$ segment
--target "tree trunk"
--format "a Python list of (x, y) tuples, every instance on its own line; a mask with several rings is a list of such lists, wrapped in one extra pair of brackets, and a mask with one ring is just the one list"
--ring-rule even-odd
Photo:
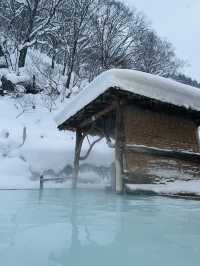
[(3, 57), (4, 55), (4, 54), (1, 44), (0, 46), (0, 57)]
[(10, 54), (8, 50), (7, 43), (7, 41), (4, 41), (3, 46), (3, 51), (4, 55), (8, 68), (13, 70), (12, 62), (11, 61)]
[[(70, 84), (72, 73), (74, 69), (75, 57), (77, 48), (77, 44), (78, 40), (76, 39), (74, 42), (74, 44), (72, 52), (71, 58), (70, 62), (71, 60), (70, 67), (68, 73), (67, 81), (65, 85), (66, 89), (69, 89), (70, 85)], [(68, 97), (70, 96), (69, 94)]]
[(65, 85), (66, 89), (69, 89), (70, 85), (71, 78), (72, 72), (71, 70), (68, 74), (67, 80)]
[(51, 68), (54, 69), (55, 67), (55, 61), (56, 55), (54, 53), (52, 57), (52, 61)]
[(66, 71), (67, 63), (67, 55), (65, 51), (64, 57), (64, 61), (62, 75), (64, 76)]
[(24, 47), (20, 52), (18, 65), (19, 69), (20, 67), (24, 67), (25, 66), (26, 58), (27, 53), (28, 49), (27, 47)]

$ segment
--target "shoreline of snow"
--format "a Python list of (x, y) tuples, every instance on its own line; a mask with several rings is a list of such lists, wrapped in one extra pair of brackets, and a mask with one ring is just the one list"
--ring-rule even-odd
[(190, 197), (195, 196), (200, 198), (200, 180), (192, 180), (190, 181), (176, 181), (172, 183), (164, 184), (126, 184), (127, 192), (130, 193), (143, 193), (156, 195), (165, 196), (186, 196)]

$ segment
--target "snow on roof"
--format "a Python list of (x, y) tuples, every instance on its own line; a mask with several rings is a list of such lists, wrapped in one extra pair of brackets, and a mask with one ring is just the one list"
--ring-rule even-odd
[(173, 80), (150, 74), (134, 70), (120, 69), (112, 69), (102, 73), (95, 79), (85, 88), (76, 96), (69, 101), (61, 112), (56, 115), (55, 120), (58, 126), (60, 125), (73, 116), (91, 102), (101, 95), (111, 87), (122, 90), (130, 92), (163, 102), (172, 104), (178, 106), (180, 106), (197, 111), (200, 111), (200, 89), (187, 85), (177, 82)]

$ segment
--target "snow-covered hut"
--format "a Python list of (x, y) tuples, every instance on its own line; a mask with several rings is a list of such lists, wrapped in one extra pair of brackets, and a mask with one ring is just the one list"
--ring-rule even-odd
[(167, 173), (169, 169), (173, 168), (180, 169), (179, 175), (190, 176), (197, 176), (200, 172), (199, 166), (200, 158), (198, 136), (198, 127), (200, 124), (200, 89), (179, 83), (172, 80), (134, 70), (112, 69), (101, 74), (76, 96), (69, 101), (66, 106), (55, 118), (59, 129), (76, 130), (75, 164), (75, 177), (78, 177), (79, 160), (83, 138), (88, 134), (97, 135), (106, 137), (111, 146), (115, 147), (115, 163), (116, 167), (115, 184), (115, 188), (117, 192), (122, 192), (125, 182), (137, 183), (154, 182), (161, 168), (166, 171), (161, 172), (160, 176)]

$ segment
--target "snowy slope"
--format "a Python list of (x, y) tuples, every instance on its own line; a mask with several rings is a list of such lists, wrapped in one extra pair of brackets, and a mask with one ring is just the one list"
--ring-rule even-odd
[(195, 110), (200, 111), (200, 89), (199, 89), (168, 79), (138, 71), (133, 70), (117, 69), (113, 69), (105, 72), (100, 75), (85, 88), (81, 92), (78, 96), (69, 101), (66, 106), (61, 112), (56, 115), (55, 120), (58, 125), (60, 125), (65, 121), (71, 117), (111, 87), (127, 91), (154, 99), (164, 102), (173, 104), (179, 106), (183, 106)]
[[(38, 179), (41, 174), (54, 176), (55, 177), (59, 176), (65, 167), (73, 164), (74, 150), (74, 134), (70, 132), (60, 132), (57, 127), (53, 118), (54, 114), (50, 112), (40, 104), (40, 96), (31, 96), (31, 101), (33, 101), (37, 108), (33, 109), (30, 101), (29, 107), (23, 114), (22, 109), (23, 103), (29, 101), (30, 94), (25, 96), (17, 99), (6, 96), (0, 98), (0, 181), (0, 189), (5, 188), (39, 188), (39, 183)], [(96, 147), (86, 162), (88, 162), (96, 166), (101, 165), (105, 165), (109, 166), (113, 159), (112, 152), (106, 145), (104, 141), (96, 145)], [(23, 128), (26, 127), (27, 136), (24, 145), (21, 147), (23, 140)], [(83, 152), (85, 152), (88, 147), (88, 143), (85, 141)], [(57, 184), (48, 184), (44, 187), (50, 186), (57, 187)], [(67, 186), (65, 184), (58, 186)]]
[[(4, 68), (0, 70), (0, 79), (3, 75), (14, 84), (25, 83), (32, 80), (35, 74), (37, 86), (45, 90), (39, 95), (26, 95), (22, 97), (15, 98), (10, 96), (0, 96), (0, 188), (28, 188), (39, 187), (39, 183), (38, 179), (41, 174), (47, 177), (62, 177), (66, 176), (66, 167), (73, 166), (75, 140), (73, 132), (60, 132), (54, 120), (55, 112), (61, 108), (64, 103), (61, 104), (60, 99), (49, 97), (49, 93), (53, 87), (62, 93), (63, 85), (66, 81), (66, 76), (62, 77), (62, 68), (58, 63), (53, 71), (51, 68), (51, 59), (46, 55), (35, 49), (29, 49), (27, 56), (25, 68), (20, 68), (18, 75), (14, 70)], [(108, 148), (104, 140), (96, 144), (96, 146), (89, 157), (84, 163), (89, 163), (93, 167), (105, 166), (109, 167), (113, 160), (113, 151)], [(98, 177), (93, 173), (82, 173), (81, 177), (82, 181), (91, 180), (92, 183)], [(87, 140), (83, 144), (83, 153), (85, 153), (89, 146)], [(14, 67), (15, 65), (16, 55), (12, 54), (11, 59)], [(24, 145), (22, 145), (23, 141), (24, 128), (26, 128), (26, 139)], [(79, 91), (77, 87), (72, 89), (72, 96)], [(3, 86), (0, 81), (0, 87)], [(53, 184), (54, 187), (59, 185)], [(47, 184), (46, 186), (53, 186)]]

